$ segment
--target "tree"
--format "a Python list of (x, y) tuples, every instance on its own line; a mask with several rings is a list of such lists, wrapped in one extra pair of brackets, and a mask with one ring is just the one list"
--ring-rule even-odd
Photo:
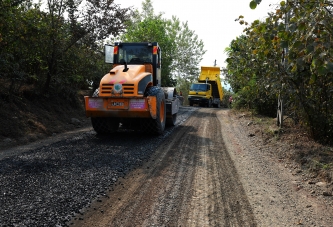
[(203, 42), (198, 37), (193, 30), (190, 30), (187, 22), (183, 23), (180, 23), (179, 19), (173, 16), (171, 25), (170, 34), (172, 34), (176, 48), (176, 51), (172, 66), (174, 69), (173, 74), (185, 79), (186, 81), (191, 82), (197, 78), (199, 74), (199, 65), (205, 52)]
[[(98, 62), (102, 59), (100, 41), (111, 35), (116, 36), (125, 29), (125, 22), (129, 17), (130, 8), (123, 9), (109, 0), (98, 1), (58, 0), (46, 0), (47, 11), (40, 10), (41, 3), (35, 4), (30, 1), (1, 1), (0, 6), (1, 11), (0, 15), (2, 23), (0, 23), (0, 77), (6, 84), (10, 80), (9, 92), (14, 93), (18, 92), (22, 84), (34, 85), (35, 93), (49, 93), (53, 88), (60, 94), (64, 94), (72, 89), (74, 94), (76, 89), (85, 84), (87, 80), (91, 81), (98, 73), (102, 74), (103, 66)], [(71, 89), (66, 88), (71, 85)]]
[[(255, 21), (245, 29), (246, 40), (245, 44), (246, 48), (243, 48), (244, 53), (238, 57), (244, 62), (251, 62), (251, 67), (246, 68), (258, 79), (258, 84), (262, 84), (268, 88), (265, 92), (271, 96), (281, 93), (287, 101), (287, 107), (290, 114), (293, 114), (293, 118), (307, 128), (312, 136), (316, 139), (325, 142), (330, 142), (329, 138), (333, 135), (333, 113), (332, 109), (333, 103), (332, 93), (333, 87), (333, 54), (330, 37), (332, 36), (333, 29), (331, 21), (333, 5), (331, 1), (323, 1), (319, 0), (310, 2), (302, 1), (281, 1), (280, 6), (276, 8), (276, 11), (269, 13), (269, 17), (263, 22)], [(228, 61), (229, 78), (232, 82), (242, 86), (235, 78), (239, 79), (233, 70), (236, 68), (236, 61), (232, 58), (235, 54), (231, 52)], [(249, 60), (244, 56), (250, 56)]]
[(228, 63), (226, 68), (222, 70), (225, 77), (225, 79), (230, 85), (233, 91), (237, 94), (236, 97), (235, 108), (246, 108), (253, 109), (262, 114), (266, 114), (270, 116), (275, 115), (275, 109), (272, 104), (275, 100), (275, 96), (268, 92), (268, 88), (263, 81), (263, 76), (266, 72), (264, 68), (260, 64), (259, 59), (254, 58), (252, 52), (255, 50), (252, 50), (255, 44), (249, 37), (243, 35), (232, 41), (230, 45), (225, 51), (227, 53), (228, 57), (226, 61)]
[[(84, 45), (96, 50), (96, 41), (102, 40), (111, 35), (116, 36), (126, 28), (124, 24), (128, 17), (127, 13), (129, 9), (122, 9), (112, 1), (108, 0), (96, 1), (91, 0), (85, 1), (85, 5), (81, 5), (82, 1), (78, 1), (70, 0), (66, 1), (60, 0), (48, 0), (47, 3), (50, 22), (49, 39), (49, 51), (47, 63), (48, 67), (47, 77), (44, 88), (44, 92), (49, 88), (51, 80), (57, 73), (59, 69), (59, 65), (62, 61), (62, 56), (75, 45)], [(64, 16), (68, 11), (69, 18), (66, 20)]]
[(203, 47), (203, 43), (194, 32), (190, 30), (187, 23), (180, 23), (178, 18), (174, 17), (170, 20), (164, 19), (162, 12), (155, 15), (151, 0), (147, 0), (142, 3), (142, 14), (137, 10), (132, 15), (132, 20), (129, 22), (127, 31), (121, 37), (122, 41), (134, 42), (157, 41), (161, 47), (162, 51), (162, 86), (175, 86), (176, 82), (175, 78), (180, 77), (187, 79), (193, 77), (196, 73), (198, 76), (198, 65), (201, 60), (204, 53)]
[(250, 7), (251, 9), (255, 9), (257, 6), (258, 5), (261, 3), (261, 0), (252, 0), (250, 3)]
[(144, 2), (142, 2), (142, 14), (137, 9), (132, 15), (132, 20), (128, 21), (128, 28), (126, 32), (121, 36), (121, 40), (128, 42), (150, 42), (157, 41), (162, 49), (162, 80), (161, 82), (162, 86), (174, 86), (175, 82), (171, 76), (171, 66), (173, 58), (175, 54), (176, 47), (168, 33), (168, 29), (167, 29), (170, 25), (170, 21), (163, 19), (161, 13), (155, 15), (151, 0), (147, 0)]
[(9, 83), (8, 92), (11, 94), (17, 91), (25, 81), (29, 81), (35, 74), (30, 74), (30, 70), (33, 70), (36, 57), (35, 58), (34, 50), (31, 46), (31, 42), (38, 43), (38, 33), (34, 35), (34, 23), (39, 21), (41, 15), (30, 10), (31, 2), (29, 1), (1, 1), (0, 6), (0, 18), (2, 22), (0, 24), (0, 78), (4, 84)]

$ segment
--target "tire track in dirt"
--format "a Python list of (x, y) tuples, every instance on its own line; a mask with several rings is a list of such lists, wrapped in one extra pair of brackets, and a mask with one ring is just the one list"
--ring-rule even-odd
[(222, 129), (223, 138), (229, 154), (235, 165), (241, 181), (253, 210), (255, 217), (258, 226), (326, 226), (332, 226), (332, 207), (322, 202), (323, 197), (316, 197), (306, 188), (310, 186), (304, 179), (304, 174), (296, 175), (282, 163), (280, 162), (281, 154), (279, 154), (279, 149), (284, 149), (289, 150), (290, 145), (281, 141), (275, 141), (268, 144), (264, 143), (260, 135), (260, 131), (254, 136), (249, 136), (254, 130), (250, 130), (248, 124), (252, 119), (247, 119), (242, 115), (235, 114), (225, 110), (220, 110), (217, 114), (223, 128)]
[[(205, 177), (194, 182), (200, 182), (205, 187), (202, 197), (199, 201), (206, 199), (206, 211), (207, 215), (205, 216), (208, 221), (200, 222), (201, 219), (197, 220), (194, 225), (193, 218), (189, 226), (256, 226), (256, 224), (252, 210), (238, 176), (237, 171), (223, 141), (221, 131), (221, 125), (216, 115), (216, 111), (212, 111), (208, 109), (202, 109), (203, 114), (207, 119), (207, 123), (206, 130), (197, 130), (204, 133), (201, 136), (201, 144), (200, 157)], [(193, 188), (200, 190), (200, 185), (196, 186)], [(196, 176), (200, 176), (198, 173)]]
[(109, 193), (106, 201), (94, 204), (92, 209), (83, 216), (83, 220), (77, 220), (73, 226), (208, 226), (256, 226), (253, 213), (233, 163), (223, 142), (221, 131), (221, 125), (216, 115), (218, 109), (202, 108), (197, 111), (183, 124), (173, 131), (173, 134), (169, 136), (157, 150), (152, 158), (141, 168), (131, 172)]

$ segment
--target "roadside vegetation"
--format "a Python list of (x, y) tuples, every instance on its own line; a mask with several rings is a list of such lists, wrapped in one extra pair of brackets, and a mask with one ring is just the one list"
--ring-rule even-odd
[(333, 1), (317, 0), (318, 1), (281, 1), (276, 7), (275, 12), (270, 12), (264, 21), (255, 21), (249, 24), (242, 15), (238, 19), (239, 23), (244, 26), (244, 33), (232, 41), (225, 51), (228, 55), (226, 67), (223, 71), (227, 81), (235, 94), (234, 101), (234, 107), (239, 109), (244, 108), (252, 110), (259, 114), (270, 116), (276, 116), (278, 97), (282, 99), (286, 118), (293, 119), (294, 124), (306, 129), (309, 136), (319, 142), (332, 145), (333, 131), (333, 55), (332, 40), (333, 26), (332, 22)]
[(71, 0), (65, 1), (41, 1), (37, 4), (30, 0), (7, 0), (0, 3), (1, 18), (0, 31), (0, 83), (5, 85), (1, 93), (2, 97), (6, 100), (23, 95), (47, 95), (55, 93), (63, 98), (72, 98), (79, 89), (85, 88), (93, 81), (100, 77), (106, 70), (102, 51), (103, 47), (102, 42), (106, 37), (118, 35), (125, 30), (125, 23), (129, 18), (130, 9), (123, 9), (109, 1), (85, 1), (85, 5), (80, 5), (78, 1)]
[[(104, 63), (104, 43), (112, 44), (114, 41), (137, 42), (158, 41), (162, 49), (162, 86), (176, 86), (182, 93), (186, 102), (190, 84), (197, 79), (200, 71), (199, 65), (205, 52), (204, 44), (186, 22), (182, 22), (176, 17), (165, 19), (162, 13), (155, 13), (151, 0), (142, 1), (142, 9), (122, 8), (111, 1), (94, 1), (54, 0), (37, 2), (29, 0), (7, 0), (0, 3), (0, 142), (12, 140), (24, 143), (89, 124), (84, 115), (82, 100), (83, 95), (87, 95), (97, 87), (101, 78), (112, 66)], [(232, 91), (224, 90), (223, 107), (230, 107), (229, 96), (233, 97), (232, 108), (249, 110), (252, 118), (256, 114), (262, 119), (269, 117), (263, 131), (275, 139), (286, 138), (288, 131), (299, 138), (314, 139), (320, 143), (333, 145), (333, 67), (331, 37), (333, 31), (331, 1), (317, 0), (312, 2), (298, 1), (281, 2), (274, 12), (270, 12), (266, 20), (249, 23), (241, 16), (237, 19), (244, 28), (244, 33), (234, 39), (226, 49), (228, 55), (227, 66), (223, 70), (223, 74)], [(284, 103), (286, 125), (283, 130), (270, 130), (271, 119), (276, 117), (277, 100), (280, 95)], [(326, 154), (332, 154), (331, 149), (325, 148), (325, 158), (319, 160), (315, 166), (330, 170), (332, 161)], [(316, 157), (321, 155), (320, 149), (306, 149), (301, 150)], [(256, 120), (254, 125), (259, 125), (266, 121)], [(299, 129), (306, 130), (307, 136)]]
[(45, 95), (54, 92), (67, 98), (81, 89), (85, 89), (92, 85), (98, 85), (100, 78), (112, 67), (104, 63), (104, 43), (112, 44), (116, 41), (129, 42), (139, 42), (158, 41), (163, 51), (162, 56), (163, 60), (162, 69), (162, 86), (175, 86), (178, 77), (188, 80), (195, 78), (199, 71), (198, 66), (205, 52), (203, 43), (194, 32), (188, 26), (187, 22), (180, 22), (178, 18), (164, 19), (162, 13), (155, 14), (151, 0), (147, 0), (142, 3), (142, 11), (130, 8), (123, 8), (112, 1), (76, 1), (72, 0), (62, 1), (57, 0), (36, 2), (32, 1), (14, 0), (16, 1), (1, 1), (0, 6), (1, 11), (0, 38), (0, 79), (2, 84), (6, 84), (6, 88), (1, 95), (7, 98), (27, 92), (34, 95)]
[(199, 72), (199, 64), (205, 51), (203, 43), (194, 32), (188, 26), (187, 22), (182, 22), (177, 18), (165, 19), (162, 13), (155, 14), (151, 0), (142, 1), (142, 10), (130, 8), (123, 8), (112, 1), (80, 1), (68, 0), (64, 1), (56, 0), (47, 1), (17, 0), (0, 1), (0, 106), (4, 108), (0, 112), (0, 124), (5, 127), (0, 127), (0, 140), (8, 138), (19, 137), (35, 132), (51, 134), (55, 131), (48, 128), (52, 117), (48, 120), (40, 113), (56, 112), (61, 120), (70, 118), (68, 112), (75, 111), (85, 116), (82, 107), (82, 90), (88, 90), (93, 91), (99, 84), (101, 77), (113, 67), (104, 63), (104, 43), (112, 44), (116, 41), (127, 42), (141, 42), (158, 41), (162, 49), (162, 86), (175, 86), (186, 94), (187, 84), (191, 83)]

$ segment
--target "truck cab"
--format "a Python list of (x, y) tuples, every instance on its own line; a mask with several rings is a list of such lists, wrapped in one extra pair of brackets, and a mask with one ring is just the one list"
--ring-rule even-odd
[(212, 103), (212, 94), (211, 85), (207, 83), (192, 83), (189, 90), (189, 96), (188, 101), (189, 99), (189, 105), (192, 106), (195, 104), (197, 104), (200, 106), (204, 106), (211, 107)]
[(215, 66), (214, 67), (210, 66), (201, 66), (201, 72), (198, 78), (198, 82), (191, 84), (188, 97), (189, 105), (192, 106), (195, 104), (202, 106), (210, 107), (212, 106), (216, 107), (220, 107), (223, 96), (223, 90), (220, 77), (220, 68)]

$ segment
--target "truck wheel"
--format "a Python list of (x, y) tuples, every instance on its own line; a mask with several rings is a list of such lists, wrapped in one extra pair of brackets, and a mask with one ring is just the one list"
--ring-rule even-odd
[(176, 124), (177, 117), (177, 113), (175, 114), (173, 114), (172, 117), (168, 118), (167, 119), (166, 124), (169, 126), (175, 126)]
[(119, 127), (119, 123), (118, 119), (113, 118), (109, 117), (91, 117), (91, 119), (92, 125), (95, 131), (99, 134), (108, 134), (113, 133), (117, 131)]
[(189, 105), (192, 106), (193, 106), (193, 102), (189, 102)]
[(211, 108), (212, 106), (212, 100), (210, 98), (207, 105), (208, 108)]
[(156, 96), (156, 119), (147, 119), (143, 121), (143, 125), (144, 131), (149, 132), (147, 133), (155, 134), (159, 135), (162, 134), (165, 128), (166, 122), (166, 107), (165, 96), (164, 92), (161, 88), (154, 86), (148, 88), (145, 93), (145, 96)]

